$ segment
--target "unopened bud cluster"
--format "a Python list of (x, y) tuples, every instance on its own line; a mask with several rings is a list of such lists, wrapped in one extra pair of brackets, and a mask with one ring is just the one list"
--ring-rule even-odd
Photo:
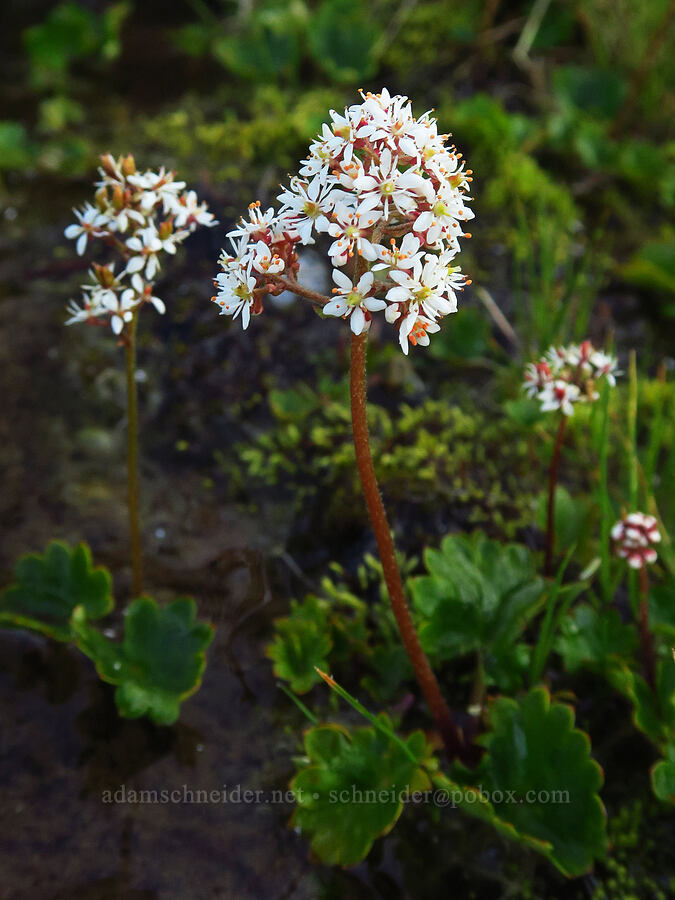
[(402, 350), (407, 353), (410, 344), (428, 345), (429, 335), (439, 330), (438, 320), (457, 309), (456, 293), (466, 282), (458, 267), (450, 265), (459, 251), (459, 238), (470, 237), (463, 226), (474, 214), (466, 204), (471, 171), (466, 169), (455, 146), (445, 146), (449, 135), (439, 134), (435, 120), (428, 112), (416, 119), (406, 96), (391, 96), (385, 88), (380, 94), (362, 94), (363, 102), (345, 109), (343, 115), (331, 110), (331, 123), (325, 123), (288, 187), (279, 195), (280, 211), (262, 211), (258, 202), (251, 205), (248, 218), (229, 234), (233, 252), (221, 255), (222, 270), (215, 282), (218, 292), (214, 299), (225, 316), (240, 317), (245, 329), (252, 315), (262, 313), (264, 297), (297, 286), (298, 245), (314, 244), (317, 233), (333, 239), (327, 251), (333, 270), (334, 298), (322, 304), (324, 315), (346, 318), (356, 335), (369, 328), (374, 314), (382, 311), (387, 322), (396, 325)]
[(200, 225), (211, 227), (217, 223), (205, 204), (199, 202), (195, 192), (185, 190), (185, 182), (174, 180), (174, 173), (163, 170), (138, 172), (132, 155), (117, 160), (107, 154), (101, 157), (100, 180), (96, 184), (94, 205), (88, 203), (80, 210), (74, 210), (78, 222), (65, 228), (65, 237), (76, 240), (76, 252), (83, 256), (90, 238), (98, 240), (117, 251), (122, 261), (122, 267), (117, 273), (115, 262), (103, 265), (94, 263), (89, 272), (91, 282), (83, 286), (81, 305), (71, 301), (67, 324), (82, 322), (100, 324), (109, 321), (114, 333), (118, 335), (131, 320), (137, 307), (149, 302), (162, 314), (165, 309), (163, 301), (153, 294), (153, 281), (160, 267), (160, 254), (164, 252), (173, 255), (182, 241)]
[(661, 542), (661, 536), (656, 518), (640, 512), (636, 512), (627, 515), (614, 525), (611, 532), (611, 536), (614, 542), (617, 555), (627, 560), (628, 564), (631, 568), (640, 569), (646, 565), (656, 562), (658, 556), (653, 546)]
[(621, 374), (618, 370), (618, 361), (614, 357), (594, 348), (592, 343), (587, 340), (578, 345), (574, 344), (564, 347), (551, 347), (538, 362), (528, 364), (525, 371), (523, 388), (529, 396), (535, 397), (540, 401), (542, 411), (560, 411), (567, 416), (572, 415), (575, 405), (580, 402), (594, 402), (599, 396), (596, 387), (598, 379), (605, 377), (611, 386), (615, 386), (617, 376)]

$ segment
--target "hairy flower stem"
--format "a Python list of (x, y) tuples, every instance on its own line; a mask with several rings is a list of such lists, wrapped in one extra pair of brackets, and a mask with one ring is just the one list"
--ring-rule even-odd
[(551, 576), (553, 572), (553, 560), (555, 545), (555, 498), (558, 476), (559, 463), (564, 437), (567, 420), (566, 415), (562, 414), (556, 438), (550, 465), (549, 474), (548, 504), (547, 517), (546, 550), (544, 572), (545, 576)]
[(648, 578), (646, 565), (643, 564), (639, 571), (640, 581), (640, 592), (639, 621), (644, 668), (646, 681), (652, 689), (655, 689), (656, 681), (655, 653), (653, 640), (649, 625)]
[(138, 426), (136, 364), (136, 338), (138, 310), (136, 310), (129, 325), (125, 347), (126, 355), (127, 422), (127, 469), (129, 526), (131, 549), (132, 579), (132, 596), (139, 597), (142, 591), (142, 565), (139, 517), (138, 456)]
[(441, 694), (437, 680), (421, 647), (405, 597), (403, 586), (396, 558), (394, 545), (374, 470), (369, 441), (367, 421), (366, 379), (367, 332), (357, 335), (352, 335), (351, 346), (350, 389), (352, 426), (358, 469), (368, 512), (375, 535), (391, 603), (403, 644), (412, 664), (418, 681), (435, 720), (450, 759), (463, 754), (464, 741), (454, 722), (450, 711)]

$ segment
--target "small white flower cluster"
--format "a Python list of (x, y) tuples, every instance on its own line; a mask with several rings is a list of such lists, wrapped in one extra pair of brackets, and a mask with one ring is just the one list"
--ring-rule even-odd
[(661, 541), (661, 537), (655, 517), (639, 512), (635, 512), (627, 515), (613, 526), (611, 536), (615, 543), (616, 551), (620, 557), (626, 559), (630, 568), (639, 569), (646, 565), (654, 563), (657, 559), (657, 554), (653, 546)]
[(579, 345), (574, 344), (565, 348), (551, 347), (545, 356), (536, 363), (529, 363), (525, 370), (523, 387), (529, 396), (537, 398), (541, 403), (541, 411), (553, 411), (560, 410), (566, 417), (572, 415), (576, 402), (594, 402), (600, 396), (595, 389), (595, 381), (604, 376), (612, 387), (616, 385), (616, 377), (621, 374), (616, 358), (594, 348), (591, 342), (587, 340)]
[(279, 196), (280, 212), (261, 212), (259, 202), (251, 206), (249, 219), (229, 233), (233, 252), (221, 256), (222, 271), (215, 280), (218, 293), (213, 299), (223, 315), (240, 316), (245, 329), (252, 315), (262, 312), (262, 297), (297, 287), (297, 244), (314, 244), (316, 234), (326, 234), (333, 239), (328, 251), (333, 270), (334, 298), (323, 304), (323, 314), (349, 318), (351, 329), (357, 335), (370, 327), (373, 313), (384, 311), (384, 318), (398, 327), (400, 346), (406, 354), (410, 343), (427, 346), (430, 334), (439, 330), (438, 319), (457, 310), (456, 291), (467, 283), (458, 268), (450, 265), (460, 248), (458, 238), (472, 236), (463, 230), (464, 223), (474, 217), (465, 196), (471, 178), (454, 146), (446, 147), (447, 134), (439, 134), (436, 121), (428, 112), (415, 120), (408, 98), (383, 91), (378, 94), (362, 93), (362, 103), (346, 108), (343, 115), (331, 110), (331, 122), (323, 126), (298, 172)]
[(152, 282), (160, 268), (159, 255), (162, 251), (174, 255), (179, 244), (200, 225), (211, 227), (217, 223), (205, 204), (199, 202), (195, 192), (185, 190), (185, 183), (174, 179), (174, 173), (163, 170), (138, 172), (132, 156), (114, 159), (109, 153), (101, 157), (100, 181), (96, 183), (95, 205), (88, 203), (80, 210), (74, 210), (78, 222), (65, 228), (65, 237), (76, 240), (77, 254), (84, 255), (89, 238), (98, 239), (119, 252), (125, 265), (118, 275), (114, 274), (114, 264), (103, 266), (94, 264), (89, 273), (93, 281), (83, 287), (82, 306), (72, 301), (68, 308), (70, 317), (65, 324), (84, 322), (97, 324), (109, 319), (114, 334), (119, 334), (134, 315), (133, 309), (149, 301), (160, 314), (165, 311), (164, 303), (152, 294)]

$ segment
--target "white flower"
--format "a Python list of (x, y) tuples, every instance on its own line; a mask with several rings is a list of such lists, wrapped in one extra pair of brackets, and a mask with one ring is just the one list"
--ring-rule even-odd
[[(145, 275), (148, 280), (153, 280), (160, 266), (157, 254), (161, 249), (167, 249), (164, 242), (160, 240), (157, 230), (153, 224), (142, 230), (126, 241), (126, 246), (135, 254), (130, 258), (125, 271), (130, 274), (141, 271), (145, 268)], [(175, 246), (171, 252), (175, 253)]]
[(552, 411), (561, 410), (565, 416), (569, 416), (573, 414), (573, 406), (579, 399), (580, 393), (580, 389), (577, 385), (569, 383), (561, 379), (557, 379), (547, 383), (537, 396), (541, 401), (541, 407), (542, 411)]
[(86, 203), (82, 211), (73, 210), (78, 220), (78, 224), (73, 224), (67, 227), (64, 233), (66, 238), (71, 239), (77, 238), (76, 251), (80, 256), (84, 254), (89, 236), (96, 237), (101, 235), (106, 229), (109, 223), (109, 217), (101, 212), (90, 204)]
[(616, 378), (623, 373), (618, 368), (618, 360), (610, 355), (596, 349), (590, 356), (590, 362), (595, 370), (593, 374), (594, 378), (606, 377), (609, 384), (613, 387), (616, 385)]
[(259, 241), (251, 249), (251, 266), (259, 273), (277, 274), (283, 271), (285, 265), (283, 260), (277, 255), (272, 253), (269, 246), (263, 241)]
[(403, 216), (414, 209), (419, 198), (429, 196), (432, 189), (430, 181), (426, 180), (414, 169), (409, 169), (402, 173), (398, 168), (398, 157), (386, 146), (380, 155), (379, 164), (370, 166), (367, 173), (359, 172), (353, 180), (353, 186), (359, 196), (359, 211), (366, 212), (372, 210), (379, 210), (388, 218), (390, 201)]
[(255, 278), (244, 268), (240, 266), (218, 274), (216, 278), (216, 284), (218, 288), (218, 294), (212, 299), (221, 309), (220, 315), (227, 315), (233, 318), (241, 315), (242, 326), (244, 330), (248, 327), (252, 310), (256, 302), (254, 291), (256, 284)]
[(212, 227), (218, 224), (213, 214), (209, 212), (206, 203), (200, 203), (195, 190), (191, 190), (175, 198), (171, 195), (167, 195), (164, 199), (166, 209), (174, 215), (174, 226), (179, 229), (187, 226), (192, 230), (199, 225)]
[(296, 176), (290, 180), (290, 188), (283, 191), (278, 198), (281, 203), (281, 213), (285, 217), (293, 231), (298, 235), (303, 245), (313, 244), (312, 230), (319, 232), (326, 232), (329, 228), (329, 221), (327, 217), (333, 207), (334, 199), (332, 191), (333, 185), (325, 182), (320, 175), (317, 175), (308, 183)]
[(336, 269), (333, 272), (333, 279), (338, 286), (334, 291), (337, 296), (323, 307), (324, 314), (330, 316), (341, 316), (345, 318), (349, 317), (351, 329), (354, 334), (361, 334), (365, 328), (369, 327), (370, 315), (366, 319), (366, 314), (384, 309), (387, 305), (384, 301), (368, 296), (371, 290), (374, 279), (372, 272), (367, 272), (361, 276), (355, 287), (352, 282), (343, 272)]
[(381, 271), (394, 268), (402, 270), (413, 268), (416, 263), (421, 261), (424, 254), (420, 247), (420, 239), (411, 233), (407, 233), (402, 240), (399, 247), (392, 238), (390, 248), (380, 244), (375, 245), (378, 258), (383, 261), (377, 263), (372, 267), (373, 271)]
[(131, 279), (132, 287), (125, 290), (122, 294), (122, 302), (128, 302), (135, 299), (135, 303), (144, 302), (150, 302), (159, 314), (164, 314), (166, 310), (165, 304), (159, 297), (152, 295), (152, 285), (143, 281), (139, 273), (134, 273)]
[(418, 309), (414, 308), (405, 318), (401, 323), (399, 330), (399, 342), (402, 350), (407, 356), (409, 348), (408, 341), (414, 345), (428, 346), (430, 341), (428, 335), (439, 331), (440, 327), (435, 321), (424, 315), (420, 315)]
[(445, 315), (455, 312), (457, 308), (457, 298), (448, 279), (448, 268), (439, 263), (438, 257), (427, 253), (424, 264), (418, 258), (412, 267), (412, 271), (393, 269), (389, 271), (389, 277), (396, 285), (388, 290), (386, 295), (387, 301), (398, 304), (410, 303), (422, 309), (425, 315), (434, 318), (439, 315)]
[(523, 388), (529, 397), (537, 396), (553, 379), (551, 368), (546, 360), (542, 360), (537, 363), (529, 363), (526, 368), (524, 375), (524, 381)]
[(426, 243), (431, 246), (435, 245), (442, 240), (451, 240), (458, 248), (457, 238), (463, 234), (457, 220), (464, 220), (474, 218), (473, 211), (465, 207), (458, 192), (441, 188), (431, 202), (430, 208), (420, 213), (415, 222), (413, 227), (416, 232), (425, 234)]
[(338, 202), (335, 207), (334, 220), (328, 227), (329, 234), (336, 239), (331, 246), (328, 251), (334, 266), (343, 266), (349, 257), (354, 257), (354, 251), (369, 261), (377, 260), (377, 251), (375, 247), (365, 235), (379, 217), (377, 213), (367, 214), (361, 214), (349, 209), (344, 203)]
[(231, 240), (235, 238), (254, 238), (259, 239), (264, 235), (269, 235), (272, 231), (277, 219), (273, 208), (269, 208), (264, 212), (261, 211), (260, 202), (258, 201), (249, 205), (249, 220), (247, 221), (242, 217), (237, 228), (231, 230), (227, 235)]

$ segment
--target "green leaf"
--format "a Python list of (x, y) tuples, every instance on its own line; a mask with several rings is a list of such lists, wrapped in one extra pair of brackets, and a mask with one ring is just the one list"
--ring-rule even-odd
[(554, 91), (563, 103), (597, 116), (609, 119), (613, 118), (619, 109), (626, 93), (626, 83), (615, 70), (571, 65), (556, 67), (554, 75)]
[(84, 56), (95, 51), (98, 45), (98, 33), (96, 16), (75, 1), (61, 4), (52, 10), (44, 22), (30, 27), (23, 32), (23, 41), (31, 62), (33, 80), (41, 84), (47, 81), (50, 76), (62, 74), (66, 71), (72, 59)]
[(6, 170), (27, 168), (35, 161), (36, 149), (29, 140), (25, 127), (21, 123), (12, 121), (0, 121), (0, 172)]
[(465, 307), (459, 314), (452, 317), (430, 345), (429, 352), (432, 357), (443, 360), (450, 360), (454, 358), (471, 359), (483, 356), (488, 348), (490, 337), (490, 324), (477, 308)]
[(279, 421), (286, 421), (299, 422), (304, 420), (320, 406), (320, 397), (306, 384), (302, 383), (298, 387), (285, 390), (270, 390), (268, 399), (272, 413)]
[(523, 396), (518, 399), (506, 401), (504, 408), (507, 416), (518, 424), (528, 428), (540, 421), (546, 416), (541, 410), (541, 404), (534, 398)]
[[(375, 840), (391, 830), (402, 812), (405, 793), (429, 789), (431, 783), (423, 769), (415, 765), (403, 749), (378, 729), (368, 726), (349, 731), (339, 725), (320, 725), (305, 732), (303, 767), (290, 784), (298, 804), (291, 822), (310, 838), (312, 849), (325, 864), (349, 866), (355, 865), (365, 858)], [(405, 743), (412, 756), (422, 765), (430, 754), (423, 734), (418, 731), (409, 736)], [(391, 722), (383, 713), (379, 718), (386, 728), (391, 729)]]
[(675, 295), (675, 245), (671, 242), (650, 242), (638, 250), (620, 270), (622, 277), (631, 284), (650, 290), (655, 293), (664, 292), (670, 295)]
[(665, 584), (651, 588), (649, 596), (649, 621), (651, 629), (656, 633), (662, 634), (671, 646), (675, 646), (675, 585)]
[(127, 610), (124, 622), (124, 635), (121, 643), (111, 641), (87, 623), (81, 606), (73, 614), (73, 627), (77, 635), (79, 648), (93, 660), (101, 679), (117, 686), (115, 697), (120, 714), (131, 719), (146, 715), (159, 724), (172, 724), (178, 718), (181, 702), (197, 690), (206, 664), (205, 651), (214, 636), (210, 625), (196, 621), (196, 604), (191, 598), (180, 598), (162, 608), (150, 597), (141, 597), (131, 603)]
[(567, 670), (573, 672), (584, 666), (589, 666), (605, 671), (617, 665), (628, 664), (633, 661), (638, 642), (637, 636), (634, 626), (623, 624), (617, 610), (609, 608), (599, 612), (587, 605), (579, 605), (561, 623), (560, 635), (556, 644), (556, 648), (563, 658)]
[(545, 688), (536, 688), (518, 699), (498, 698), (490, 708), (490, 730), (478, 740), (487, 750), (477, 769), (472, 771), (456, 766), (456, 778), (466, 784), (478, 784), (489, 800), (498, 826), (510, 826), (518, 835), (534, 841), (531, 845), (546, 855), (560, 871), (569, 876), (578, 876), (590, 870), (594, 859), (602, 858), (606, 853), (605, 813), (598, 792), (603, 782), (602, 770), (591, 757), (589, 736), (574, 727), (574, 712), (566, 705), (552, 702)]
[(658, 747), (664, 752), (675, 736), (675, 662), (670, 654), (657, 662), (655, 691), (651, 689), (642, 676), (625, 668), (612, 675), (612, 684), (633, 703), (635, 725)]
[(657, 798), (665, 802), (675, 804), (675, 743), (671, 743), (666, 749), (666, 758), (658, 762), (652, 767), (651, 774), (652, 789)]
[(244, 30), (238, 33), (219, 36), (213, 41), (213, 54), (219, 61), (239, 75), (261, 82), (280, 75), (294, 73), (300, 63), (300, 30), (302, 23), (301, 11), (282, 3), (267, 3), (252, 10)]
[[(579, 542), (589, 517), (589, 504), (585, 498), (573, 498), (564, 486), (557, 485), (555, 495), (555, 501), (554, 524), (557, 550), (562, 551), (568, 549), (574, 544)], [(538, 510), (538, 523), (541, 530), (546, 530), (548, 499), (548, 494), (546, 490), (539, 495)]]
[(487, 674), (492, 680), (510, 670), (515, 674), (526, 661), (513, 648), (528, 623), (543, 605), (545, 582), (536, 575), (532, 555), (525, 547), (488, 540), (480, 532), (472, 536), (448, 536), (443, 540), (440, 550), (428, 549), (424, 555), (429, 575), (410, 580), (414, 605), (421, 618), (420, 639), (425, 651), (437, 659), (445, 660), (477, 651), (483, 656)]
[(323, 0), (314, 14), (308, 32), (309, 46), (315, 61), (335, 80), (342, 83), (354, 83), (373, 75), (376, 67), (377, 55), (377, 44), (382, 34), (380, 27), (368, 6), (363, 0)]
[(276, 620), (274, 624), (276, 635), (275, 640), (266, 648), (266, 654), (274, 663), (274, 672), (277, 677), (289, 682), (292, 690), (298, 694), (307, 693), (320, 679), (315, 668), (328, 669), (327, 658), (333, 643), (325, 605), (315, 597), (308, 596), (302, 604), (293, 604), (291, 613), (289, 617)]
[(15, 567), (14, 582), (0, 594), (0, 622), (36, 630), (60, 641), (70, 641), (75, 638), (70, 622), (74, 609), (80, 605), (86, 618), (97, 619), (107, 614), (113, 607), (110, 574), (105, 568), (93, 566), (89, 548), (81, 542), (74, 550), (59, 541), (52, 541), (43, 554), (29, 554), (22, 556)]

